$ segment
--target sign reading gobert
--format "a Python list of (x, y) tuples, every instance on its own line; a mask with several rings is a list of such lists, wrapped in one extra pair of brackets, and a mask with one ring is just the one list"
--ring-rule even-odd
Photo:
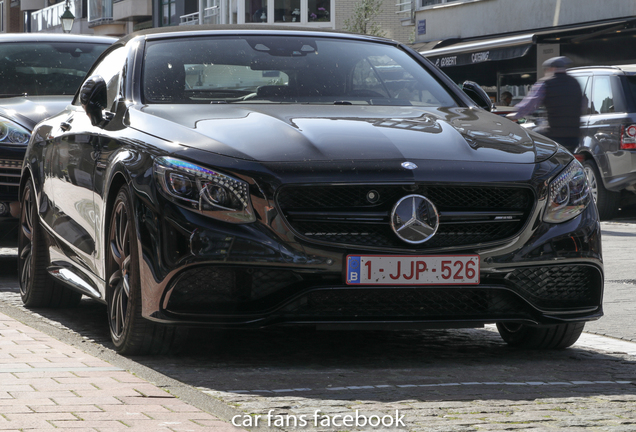
[(255, 427), (265, 425), (279, 427), (294, 427), (298, 428), (309, 427), (323, 427), (330, 428), (353, 427), (370, 427), (374, 428), (387, 427), (405, 427), (404, 419), (404, 415), (400, 415), (398, 410), (395, 411), (395, 416), (391, 415), (368, 415), (360, 414), (357, 409), (354, 414), (336, 414), (330, 415), (320, 414), (320, 410), (316, 410), (313, 415), (305, 414), (294, 415), (286, 414), (273, 414), (274, 410), (270, 410), (266, 415), (251, 414), (237, 415), (232, 418), (232, 425), (239, 427)]

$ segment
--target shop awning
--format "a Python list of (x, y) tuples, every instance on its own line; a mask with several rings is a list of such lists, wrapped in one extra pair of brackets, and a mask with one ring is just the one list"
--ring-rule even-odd
[(525, 56), (533, 44), (535, 33), (527, 34), (484, 40), (475, 42), (458, 43), (447, 47), (423, 51), (419, 52), (441, 68), (474, 64), (488, 61), (492, 61), (512, 59)]
[(525, 56), (533, 44), (540, 43), (565, 43), (571, 41), (579, 41), (602, 37), (608, 33), (623, 30), (633, 31), (636, 26), (636, 18), (629, 17), (616, 19), (591, 22), (546, 29), (538, 29), (534, 32), (530, 33), (458, 43), (434, 49), (433, 47), (441, 44), (440, 41), (436, 41), (418, 51), (441, 68), (466, 65), (491, 61), (514, 59)]

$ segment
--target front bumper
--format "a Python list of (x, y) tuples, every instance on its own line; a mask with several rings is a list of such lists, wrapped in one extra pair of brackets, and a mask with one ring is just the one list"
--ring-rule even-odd
[[(280, 324), (309, 324), (321, 326), (339, 326), (476, 327), (488, 323), (508, 321), (532, 324), (550, 324), (597, 319), (602, 316), (603, 276), (599, 226), (595, 208), (592, 204), (579, 216), (563, 224), (542, 224), (534, 219), (518, 236), (501, 244), (461, 251), (480, 255), (480, 285), (462, 286), (346, 286), (343, 268), (347, 254), (387, 254), (381, 248), (374, 251), (309, 243), (299, 238), (279, 220), (242, 225), (227, 224), (198, 216), (166, 203), (167, 211), (161, 216), (141, 204), (139, 215), (142, 290), (144, 298), (143, 316), (158, 322), (225, 327), (258, 327)], [(445, 250), (450, 255), (460, 252)]]

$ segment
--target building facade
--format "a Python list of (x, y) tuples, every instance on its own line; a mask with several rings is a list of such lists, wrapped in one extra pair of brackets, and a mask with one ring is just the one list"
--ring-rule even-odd
[(530, 85), (543, 75), (541, 63), (548, 58), (564, 54), (574, 62), (573, 66), (610, 65), (636, 63), (636, 2), (622, 0), (493, 0), (413, 0), (420, 3), (414, 5), (413, 22), (416, 29), (415, 46), (422, 54), (436, 64), (458, 83), (469, 79), (481, 83), (493, 98), (498, 99), (503, 91), (511, 91), (518, 101), (525, 95)]
[(152, 27), (152, 0), (0, 0), (0, 32), (8, 33), (15, 32), (62, 32), (60, 17), (68, 7), (75, 18), (71, 33), (107, 35), (120, 36), (142, 28)]
[[(182, 25), (259, 23), (265, 25), (285, 25), (315, 28), (345, 29), (346, 20), (351, 17), (357, 0), (0, 0), (0, 32), (62, 32), (60, 17), (67, 6), (75, 17), (72, 33), (120, 36), (143, 28)], [(385, 36), (407, 43), (414, 40), (413, 26), (404, 26), (392, 0), (385, 0), (375, 20), (383, 29)]]
[[(261, 23), (265, 25), (286, 25), (313, 28), (345, 29), (345, 23), (352, 15), (356, 0), (153, 0), (156, 13), (153, 19), (153, 27), (177, 25)], [(385, 32), (385, 36), (407, 43), (413, 40), (413, 29), (402, 25), (400, 17), (396, 12), (396, 6), (393, 0), (385, 0), (376, 20)]]

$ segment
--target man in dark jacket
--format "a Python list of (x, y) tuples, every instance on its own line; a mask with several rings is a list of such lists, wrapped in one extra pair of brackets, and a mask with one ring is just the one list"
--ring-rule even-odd
[(535, 111), (541, 105), (546, 107), (548, 124), (546, 128), (537, 129), (536, 131), (552, 139), (573, 152), (579, 144), (580, 128), (580, 120), (582, 105), (582, 92), (577, 80), (566, 73), (566, 67), (572, 63), (567, 57), (562, 56), (549, 59), (543, 63), (544, 77), (535, 84), (528, 95), (517, 105), (518, 111), (507, 116), (512, 119), (522, 118)]

